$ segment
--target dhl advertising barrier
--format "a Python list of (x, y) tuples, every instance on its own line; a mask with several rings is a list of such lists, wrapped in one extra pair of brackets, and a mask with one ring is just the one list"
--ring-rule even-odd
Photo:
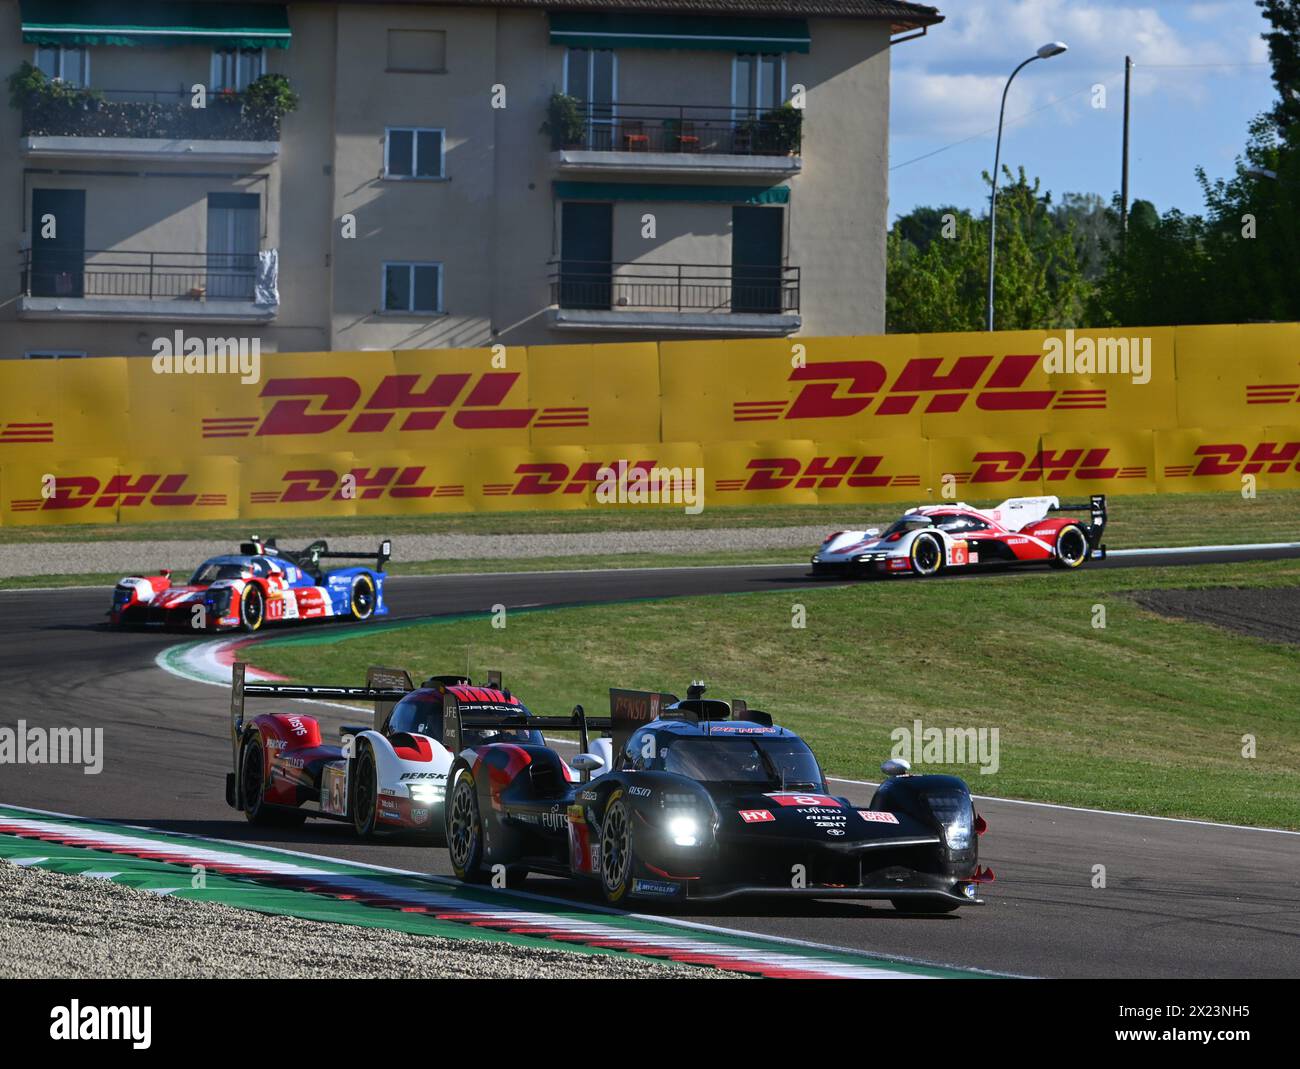
[(620, 506), (918, 502), (957, 497), (978, 500), (1018, 495), (1239, 490), (1246, 475), (1262, 489), (1300, 487), (1300, 324), (1084, 331), (680, 342), (417, 351), (264, 355), (253, 374), (241, 374), (236, 361), (134, 358), (0, 362), (0, 522), (12, 525), (395, 514)]

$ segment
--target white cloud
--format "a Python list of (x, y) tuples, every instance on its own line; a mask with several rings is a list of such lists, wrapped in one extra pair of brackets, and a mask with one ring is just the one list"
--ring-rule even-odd
[[(1135, 97), (1151, 99), (1148, 108), (1180, 108), (1202, 104), (1230, 78), (1260, 78), (1261, 69), (1230, 65), (1258, 62), (1268, 57), (1259, 35), (1265, 25), (1255, 9), (1243, 14), (1240, 0), (1228, 3), (1148, 3), (1138, 6), (1111, 0), (950, 0), (939, 5), (947, 20), (924, 37), (893, 52), (893, 121), (896, 134), (924, 137), (940, 143), (980, 134), (995, 125), (1001, 92), (1010, 71), (1046, 41), (1064, 40), (1071, 49), (1065, 55), (1034, 64), (1017, 77), (1008, 98), (1007, 117), (1030, 115), (1024, 125), (1082, 121), (1092, 85), (1105, 83), (1112, 107), (1120, 100), (1125, 54), (1132, 56), (1136, 66), (1133, 85)], [(1054, 99), (1070, 102), (1040, 111)]]

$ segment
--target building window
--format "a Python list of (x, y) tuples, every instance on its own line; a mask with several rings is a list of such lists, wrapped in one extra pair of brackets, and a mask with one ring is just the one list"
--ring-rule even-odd
[(74, 87), (85, 87), (89, 85), (89, 51), (83, 48), (54, 46), (40, 46), (36, 49), (35, 66), (52, 80), (60, 80)]
[(387, 36), (387, 68), (388, 72), (411, 73), (446, 73), (446, 33), (442, 31), (404, 30), (389, 30)]
[(213, 52), (211, 82), (211, 92), (239, 92), (265, 73), (265, 50), (222, 50)]
[(570, 48), (565, 53), (564, 74), (565, 94), (579, 100), (587, 123), (589, 149), (612, 149), (617, 96), (617, 57), (613, 51)]
[(739, 118), (750, 117), (768, 111), (781, 105), (785, 97), (785, 58), (779, 54), (741, 54), (736, 56), (733, 71), (733, 105)]
[(444, 153), (445, 131), (441, 129), (425, 128), (386, 128), (384, 173), (387, 178), (444, 178)]
[(442, 313), (442, 264), (429, 262), (390, 262), (383, 265), (383, 310), (387, 312)]

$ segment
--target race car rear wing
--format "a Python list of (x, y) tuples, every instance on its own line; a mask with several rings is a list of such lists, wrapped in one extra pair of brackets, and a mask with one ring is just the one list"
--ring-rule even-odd
[(481, 729), (509, 730), (513, 729), (536, 730), (544, 732), (578, 732), (580, 752), (587, 753), (590, 729), (609, 731), (614, 724), (611, 718), (588, 717), (580, 704), (575, 706), (569, 716), (542, 716), (530, 714), (521, 708), (519, 712), (488, 712), (472, 709), (463, 709), (459, 700), (452, 692), (443, 695), (443, 745), (452, 752), (459, 753), (463, 748), (463, 731)]
[(392, 541), (386, 538), (374, 552), (354, 552), (330, 551), (326, 540), (319, 540), (298, 551), (278, 549), (276, 538), (264, 539), (254, 534), (249, 541), (240, 544), (240, 552), (249, 555), (260, 555), (266, 553), (278, 554), (296, 563), (308, 571), (317, 571), (320, 560), (364, 560), (375, 559), (377, 571), (383, 571), (385, 565), (391, 558)]
[(1104, 559), (1106, 552), (1102, 539), (1108, 516), (1106, 494), (1092, 494), (1088, 503), (1064, 503), (1048, 509), (1049, 512), (1077, 512), (1087, 509), (1090, 513), (1090, 523), (1083, 525), (1088, 536), (1091, 555), (1096, 559)]
[(244, 707), (247, 697), (345, 701), (375, 704), (374, 722), (378, 727), (384, 724), (394, 705), (415, 688), (408, 672), (402, 669), (374, 666), (367, 670), (367, 686), (357, 687), (251, 682), (246, 681), (247, 664), (237, 661), (232, 666), (232, 680), (230, 718), (233, 772), (227, 801), (240, 798), (240, 745), (244, 730)]

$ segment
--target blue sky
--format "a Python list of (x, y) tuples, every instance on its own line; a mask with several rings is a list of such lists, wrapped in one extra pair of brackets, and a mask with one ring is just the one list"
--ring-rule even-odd
[[(1008, 98), (1002, 161), (1013, 168), (1021, 164), (1059, 199), (1062, 192), (1097, 192), (1108, 200), (1120, 186), (1124, 55), (1134, 58), (1130, 179), (1131, 196), (1153, 201), (1159, 210), (1202, 211), (1203, 203), (1193, 170), (1199, 163), (1213, 177), (1227, 175), (1245, 143), (1249, 119), (1270, 106), (1274, 98), (1266, 47), (1260, 36), (1267, 25), (1251, 0), (931, 0), (947, 18), (925, 37), (894, 47), (891, 95), (890, 219), (921, 205), (954, 205), (978, 210), (987, 206), (987, 188), (979, 176), (992, 167), (999, 99), (1007, 75), (1043, 42), (1062, 39), (1071, 51), (1027, 66), (1016, 78)], [(1105, 108), (1094, 108), (1094, 85), (1106, 86)]]

